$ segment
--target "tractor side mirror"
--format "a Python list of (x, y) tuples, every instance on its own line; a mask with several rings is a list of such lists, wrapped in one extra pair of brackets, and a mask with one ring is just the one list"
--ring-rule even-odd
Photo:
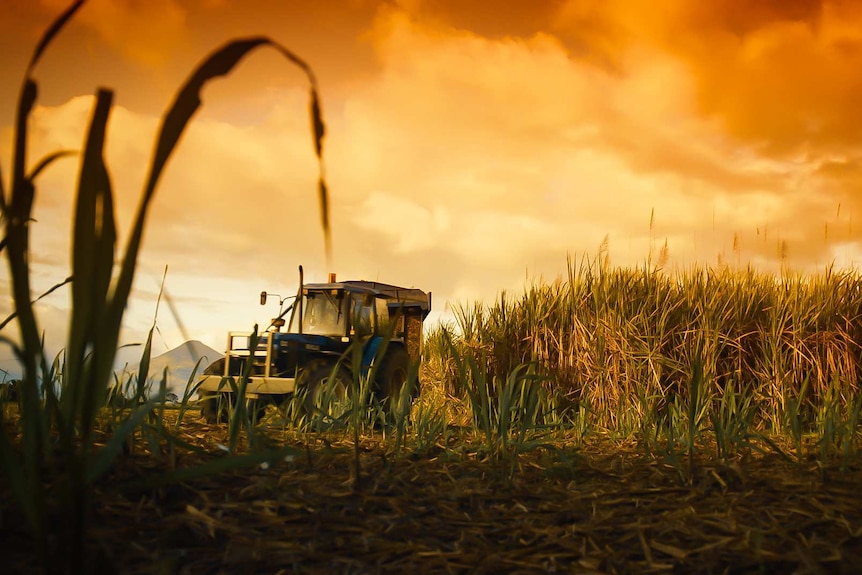
[(266, 291), (262, 291), (260, 294), (260, 305), (265, 305), (266, 303), (267, 297), (267, 293)]

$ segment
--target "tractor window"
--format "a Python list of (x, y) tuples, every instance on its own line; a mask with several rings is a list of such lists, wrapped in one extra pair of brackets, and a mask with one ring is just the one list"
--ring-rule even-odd
[(357, 335), (369, 335), (373, 334), (374, 330), (373, 320), (374, 312), (373, 304), (364, 302), (365, 298), (356, 295), (353, 304), (352, 316), (353, 322), (353, 332)]
[[(378, 297), (374, 299), (378, 323), (378, 334), (385, 336), (391, 331), (389, 312), (387, 303), (385, 299)], [(397, 334), (393, 334), (393, 337), (397, 337)]]
[[(343, 293), (332, 294), (327, 292), (312, 292), (306, 294), (303, 303), (303, 332), (310, 334), (336, 336), (343, 336), (346, 332), (344, 317), (341, 306)], [(291, 329), (298, 327), (291, 325)]]

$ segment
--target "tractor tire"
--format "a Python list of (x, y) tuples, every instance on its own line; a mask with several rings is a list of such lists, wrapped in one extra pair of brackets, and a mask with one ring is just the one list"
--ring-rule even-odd
[(285, 418), (291, 415), (291, 410), (290, 410), (293, 399), (293, 394), (278, 394), (271, 396), (271, 401), (282, 418)]
[[(328, 383), (334, 367), (332, 362), (320, 361), (306, 369), (306, 374), (300, 378), (304, 381), (306, 393), (303, 404), (305, 413), (309, 417), (315, 413), (316, 406), (319, 402), (318, 398)], [(351, 373), (341, 365), (335, 375), (336, 380), (333, 392), (333, 398), (340, 402), (344, 402), (348, 396), (348, 389), (352, 382)]]
[(214, 392), (199, 392), (199, 396), (201, 416), (208, 424), (226, 423), (229, 418), (229, 412), (231, 404), (230, 394), (222, 394)]
[[(409, 356), (404, 348), (400, 346), (394, 346), (388, 350), (376, 379), (377, 397), (383, 407), (387, 411), (391, 409), (393, 398), (398, 401), (404, 387), (408, 382)], [(411, 400), (416, 398), (418, 394), (418, 384), (411, 392)]]
[(254, 424), (259, 423), (265, 415), (267, 406), (269, 402), (263, 398), (258, 398), (254, 399), (246, 399), (245, 401), (246, 413)]

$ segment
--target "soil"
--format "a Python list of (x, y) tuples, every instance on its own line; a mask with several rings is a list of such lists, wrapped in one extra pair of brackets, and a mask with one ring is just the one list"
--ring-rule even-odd
[[(356, 451), (350, 438), (307, 436), (288, 441), (287, 452), (275, 460), (179, 481), (170, 479), (170, 472), (229, 461), (220, 445), (228, 442), (228, 428), (189, 418), (182, 423), (180, 437), (204, 451), (196, 454), (186, 450), (155, 457), (139, 446), (121, 457), (113, 470), (94, 485), (88, 533), (89, 572), (141, 574), (353, 573), (857, 573), (862, 559), (862, 460), (855, 459), (843, 470), (753, 453), (727, 463), (700, 461), (676, 467), (643, 455), (637, 445), (598, 437), (580, 445), (566, 441), (495, 459), (457, 443), (435, 446), (426, 453), (396, 455), (380, 437), (365, 437)], [(24, 528), (24, 521), (5, 484), (0, 484), (0, 544), (5, 572), (38, 573), (42, 562)]]

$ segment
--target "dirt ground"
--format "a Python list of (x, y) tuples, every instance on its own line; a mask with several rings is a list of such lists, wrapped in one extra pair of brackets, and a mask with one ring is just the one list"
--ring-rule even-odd
[[(489, 460), (474, 453), (437, 449), (420, 457), (395, 457), (371, 437), (364, 440), (359, 451), (360, 477), (355, 478), (355, 454), (351, 440), (296, 442), (296, 453), (264, 467), (257, 466), (153, 488), (119, 489), (130, 481), (162, 477), (168, 464), (145, 454), (124, 456), (112, 475), (99, 481), (94, 490), (90, 540), (98, 564), (93, 571), (135, 574), (358, 573), (858, 573), (862, 552), (862, 461), (846, 471), (791, 463), (776, 457), (754, 457), (729, 465), (698, 462), (691, 478), (682, 477), (676, 469), (641, 456), (636, 447), (599, 438), (579, 447), (562, 442), (552, 448), (539, 448), (506, 461)], [(36, 573), (39, 565), (7, 490), (3, 486), (0, 543), (7, 572)], [(183, 438), (219, 454), (216, 444), (227, 440), (227, 428), (190, 420), (183, 423)], [(178, 469), (203, 462), (203, 456), (180, 454), (173, 462)]]

